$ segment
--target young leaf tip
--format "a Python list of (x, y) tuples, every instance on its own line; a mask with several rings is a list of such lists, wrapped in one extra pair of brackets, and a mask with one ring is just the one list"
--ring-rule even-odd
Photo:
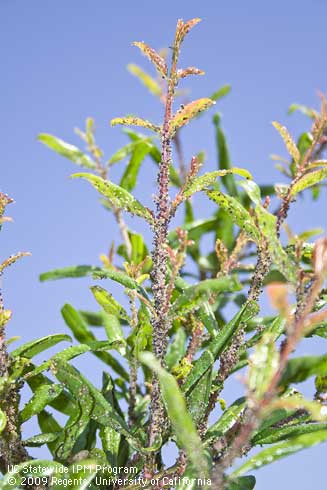
[(168, 68), (166, 63), (163, 57), (159, 54), (152, 48), (143, 42), (134, 41), (131, 45), (138, 47), (145, 56), (147, 56), (150, 61), (154, 64), (157, 70), (161, 75), (164, 78), (166, 78), (168, 74)]

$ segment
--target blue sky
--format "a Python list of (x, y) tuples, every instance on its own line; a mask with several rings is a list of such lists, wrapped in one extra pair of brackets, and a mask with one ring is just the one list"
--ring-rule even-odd
[[(194, 77), (190, 82), (193, 97), (207, 96), (226, 82), (232, 85), (232, 93), (216, 107), (222, 114), (234, 165), (247, 167), (259, 183), (281, 180), (269, 157), (271, 153), (284, 153), (283, 145), (271, 124), (272, 119), (286, 123), (294, 134), (308, 126), (304, 116), (286, 116), (287, 108), (293, 102), (317, 105), (316, 89), (327, 90), (327, 75), (325, 62), (327, 4), (324, 0), (263, 2), (250, 0), (229, 2), (184, 0), (159, 2), (141, 1), (70, 0), (44, 1), (0, 0), (1, 123), (1, 190), (11, 195), (16, 201), (7, 211), (14, 219), (1, 236), (1, 257), (19, 250), (29, 250), (33, 254), (7, 272), (3, 282), (6, 305), (14, 310), (14, 317), (9, 327), (9, 335), (21, 335), (25, 340), (64, 330), (59, 308), (66, 302), (85, 308), (95, 306), (88, 288), (90, 281), (84, 280), (40, 284), (37, 279), (40, 272), (65, 265), (97, 262), (99, 253), (105, 251), (117, 232), (111, 217), (99, 206), (96, 194), (83, 182), (68, 179), (74, 167), (36, 142), (39, 132), (50, 132), (76, 144), (78, 140), (72, 129), (77, 126), (82, 127), (87, 116), (94, 116), (97, 125), (98, 142), (108, 156), (125, 141), (119, 129), (108, 127), (110, 118), (131, 112), (156, 121), (160, 120), (162, 108), (126, 70), (127, 63), (133, 61), (150, 70), (150, 66), (130, 44), (135, 40), (143, 40), (156, 48), (170, 46), (177, 18), (201, 17), (203, 21), (186, 40), (181, 59), (183, 66), (194, 65), (206, 70), (206, 77)], [(271, 490), (277, 484), (283, 488), (295, 487), (299, 490), (310, 490), (315, 479), (315, 490), (324, 489), (324, 445), (257, 472), (258, 489)], [(207, 168), (216, 168), (211, 117), (205, 115), (184, 131), (184, 148), (187, 159), (203, 148), (207, 148)], [(296, 205), (289, 217), (295, 231), (326, 225), (325, 207), (327, 202), (325, 194), (317, 205), (306, 198)], [(142, 173), (137, 192), (145, 200), (150, 200), (155, 177), (153, 168), (149, 161), (147, 169)], [(207, 210), (201, 201), (197, 210), (199, 215)], [(134, 228), (140, 224), (134, 219)], [(325, 346), (317, 345), (320, 352)]]

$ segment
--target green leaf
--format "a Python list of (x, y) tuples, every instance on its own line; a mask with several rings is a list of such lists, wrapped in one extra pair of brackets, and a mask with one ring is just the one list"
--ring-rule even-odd
[(214, 101), (208, 98), (201, 98), (183, 106), (179, 111), (175, 113), (170, 122), (170, 133), (172, 137), (177, 130), (184, 126), (200, 113), (214, 105), (215, 103)]
[(80, 345), (75, 345), (67, 348), (56, 354), (49, 359), (38, 366), (33, 368), (30, 372), (29, 370), (23, 378), (29, 382), (30, 378), (32, 378), (49, 369), (51, 364), (52, 360), (59, 359), (66, 361), (70, 360), (91, 350), (89, 346), (85, 344), (78, 344)]
[[(169, 175), (171, 184), (177, 187), (181, 187), (182, 181), (175, 167), (171, 164), (169, 167)], [(151, 143), (151, 149), (149, 155), (153, 161), (158, 167), (161, 161), (161, 153), (158, 147), (153, 143)], [(144, 135), (135, 132), (129, 129), (125, 129), (125, 131), (131, 140), (135, 143), (144, 140)]]
[(144, 141), (141, 141), (133, 150), (130, 161), (129, 162), (122, 177), (120, 182), (120, 186), (128, 191), (132, 191), (136, 185), (138, 173), (139, 173), (140, 167), (145, 157), (150, 153), (151, 149), (151, 145)]
[[(220, 124), (220, 116), (217, 112), (213, 119), (215, 130), (216, 143), (218, 154), (218, 166), (220, 170), (227, 170), (231, 168), (231, 163), (229, 153), (225, 136)], [(232, 175), (227, 175), (221, 179), (229, 195), (233, 196), (237, 196), (238, 193), (234, 178)]]
[(173, 341), (169, 344), (166, 356), (165, 357), (165, 362), (168, 369), (171, 369), (181, 360), (185, 353), (185, 345), (187, 337), (185, 332), (183, 328), (179, 328), (175, 334)]
[(210, 98), (211, 100), (215, 101), (219, 100), (229, 94), (231, 90), (231, 86), (227, 84), (223, 86), (211, 95)]
[(252, 179), (251, 173), (244, 169), (238, 168), (229, 168), (231, 169), (221, 170), (206, 173), (190, 181), (186, 186), (183, 192), (183, 198), (189, 198), (195, 193), (206, 189), (215, 183), (218, 177), (223, 177), (229, 174), (236, 174), (241, 176), (247, 179)]
[[(37, 417), (40, 428), (43, 433), (53, 433), (58, 434), (58, 438), (62, 430), (63, 430), (54, 417), (50, 413), (45, 410), (43, 410), (43, 411), (39, 413)], [(47, 443), (47, 445), (52, 455), (54, 455), (56, 447), (56, 441), (52, 441)]]
[(280, 134), (284, 142), (288, 152), (291, 156), (296, 164), (298, 164), (300, 160), (301, 154), (300, 156), (300, 152), (290, 134), (285, 126), (283, 126), (277, 122), (272, 122), (273, 125), (277, 130)]
[(122, 418), (106, 400), (100, 392), (78, 371), (67, 363), (60, 361), (55, 361), (52, 366), (52, 370), (57, 379), (68, 388), (76, 399), (82, 405), (83, 401), (81, 399), (83, 396), (84, 403), (87, 405), (91, 404), (92, 408), (89, 412), (89, 417), (102, 425), (108, 425), (118, 432), (124, 435), (132, 441), (136, 447), (139, 447), (139, 443), (131, 434), (126, 423)]
[(162, 90), (157, 81), (152, 77), (144, 71), (137, 65), (131, 63), (127, 65), (128, 70), (140, 80), (145, 86), (149, 91), (151, 93), (156, 96), (160, 97), (162, 93)]
[(313, 109), (301, 104), (294, 103), (292, 104), (291, 104), (288, 110), (288, 114), (290, 115), (297, 111), (298, 111), (307, 116), (313, 119), (318, 116), (317, 112)]
[(323, 168), (315, 171), (311, 171), (305, 174), (292, 186), (291, 191), (291, 196), (295, 196), (297, 194), (310, 187), (314, 186), (318, 184), (327, 177), (327, 168)]
[(253, 490), (255, 486), (256, 482), (256, 480), (254, 476), (248, 475), (250, 476), (245, 476), (234, 479), (230, 481), (228, 485), (227, 490)]
[(2, 433), (6, 426), (7, 420), (6, 414), (0, 409), (0, 434)]
[(265, 333), (255, 347), (254, 353), (250, 356), (249, 363), (250, 367), (248, 377), (248, 387), (251, 393), (251, 397), (253, 397), (259, 401), (264, 397), (271, 382), (279, 367), (279, 355), (275, 346), (275, 339), (273, 335)]
[[(67, 325), (72, 331), (75, 338), (80, 342), (88, 345), (92, 350), (92, 346), (96, 339), (93, 333), (92, 333), (80, 314), (70, 304), (65, 304), (61, 311), (64, 319)], [(129, 380), (129, 376), (127, 372), (121, 365), (112, 355), (107, 352), (99, 352), (95, 350), (93, 354), (104, 362), (110, 366), (124, 379), (128, 381)]]
[(129, 317), (126, 311), (114, 298), (112, 294), (108, 292), (103, 288), (99, 286), (93, 286), (90, 288), (95, 298), (98, 303), (104, 310), (107, 314), (112, 315), (125, 320), (130, 321)]
[(51, 402), (60, 395), (63, 390), (63, 386), (53, 384), (41, 386), (36, 390), (33, 396), (26, 405), (25, 405), (20, 414), (20, 418), (22, 423), (26, 421), (35, 415), (39, 413)]
[(205, 441), (206, 445), (217, 439), (225, 434), (240, 418), (246, 406), (246, 399), (243, 397), (238, 399), (231, 405), (226, 409), (217, 422), (214, 423), (208, 430), (205, 437)]
[(54, 346), (60, 342), (65, 341), (72, 342), (72, 338), (68, 335), (62, 334), (53, 334), (27, 343), (21, 346), (14, 350), (11, 354), (12, 357), (23, 357), (29, 359), (37, 355), (45, 350), (50, 348)]
[(258, 312), (258, 307), (257, 303), (251, 301), (244, 304), (240, 310), (229, 323), (224, 326), (213, 340), (211, 340), (207, 347), (207, 350), (203, 352), (199, 359), (195, 363), (186, 380), (182, 387), (182, 390), (185, 394), (189, 392), (199, 380), (206, 371), (211, 368), (215, 361), (226, 348), (229, 344), (236, 331), (245, 323), (255, 316)]
[(38, 136), (38, 140), (62, 156), (67, 158), (72, 161), (78, 165), (91, 169), (95, 169), (97, 164), (80, 150), (76, 147), (72, 145), (67, 143), (60, 139), (48, 134), (43, 133)]
[(310, 377), (315, 375), (318, 376), (327, 376), (327, 355), (322, 355), (320, 356), (303, 356), (295, 358), (290, 359), (287, 364), (286, 368), (281, 379), (280, 384), (285, 389), (289, 384), (294, 383), (299, 383), (304, 381)]
[(260, 432), (250, 440), (252, 445), (273, 444), (280, 441), (304, 434), (313, 433), (320, 430), (327, 429), (327, 423), (305, 423), (298, 424), (287, 425), (283, 427), (270, 427)]
[(162, 395), (167, 409), (168, 415), (174, 429), (179, 445), (183, 448), (197, 473), (198, 477), (205, 477), (208, 471), (207, 462), (202, 450), (202, 444), (192, 420), (190, 414), (188, 413), (185, 400), (174, 377), (162, 368), (156, 358), (150, 352), (141, 353), (141, 361), (149, 368), (155, 371), (159, 379)]
[(59, 432), (58, 434), (52, 433), (42, 433), (44, 434), (39, 434), (35, 436), (33, 436), (23, 441), (24, 446), (29, 447), (40, 447), (45, 444), (48, 444), (55, 441), (59, 436)]
[(134, 150), (137, 146), (141, 144), (146, 143), (150, 146), (150, 151), (152, 151), (154, 147), (153, 143), (151, 142), (152, 138), (143, 136), (140, 135), (140, 136), (130, 143), (127, 144), (117, 150), (108, 161), (108, 165), (110, 166), (126, 158), (131, 154), (132, 154)]
[(212, 379), (212, 370), (210, 369), (205, 372), (189, 395), (187, 399), (187, 406), (190, 414), (195, 425), (198, 425), (201, 421), (206, 411), (209, 401), (211, 391)]
[(135, 198), (128, 191), (117, 185), (92, 174), (84, 173), (72, 174), (72, 178), (82, 178), (90, 182), (100, 194), (104, 195), (116, 208), (122, 209), (145, 219), (152, 224), (153, 222), (153, 216), (149, 209), (146, 208)]
[(309, 434), (305, 434), (288, 439), (262, 451), (257, 454), (244, 463), (244, 464), (233, 473), (232, 476), (240, 476), (254, 469), (258, 469), (263, 466), (271, 463), (277, 460), (299, 451), (313, 446), (323, 442), (327, 439), (327, 429), (322, 430)]
[(161, 127), (155, 125), (149, 121), (136, 116), (126, 116), (124, 117), (119, 117), (115, 118), (110, 121), (111, 126), (121, 125), (134, 126), (142, 127), (153, 131), (159, 133), (161, 132)]
[(191, 285), (183, 290), (183, 292), (171, 306), (169, 313), (172, 317), (191, 310), (196, 309), (209, 298), (211, 294), (217, 294), (225, 292), (232, 292), (240, 290), (241, 286), (235, 277), (224, 277), (213, 279), (208, 279), (200, 282), (194, 285)]
[(295, 267), (290, 258), (284, 249), (276, 233), (276, 223), (277, 219), (276, 216), (268, 212), (261, 204), (261, 195), (259, 186), (252, 181), (239, 181), (238, 184), (244, 188), (250, 198), (256, 205), (255, 212), (256, 210), (257, 219), (260, 230), (263, 235), (267, 240), (268, 247), (273, 263), (277, 266), (279, 270), (285, 277), (285, 278), (291, 282), (295, 282), (297, 277)]
[(104, 268), (86, 265), (82, 265), (80, 266), (71, 266), (46, 272), (40, 275), (40, 280), (42, 281), (55, 280), (65, 278), (79, 278), (89, 276), (91, 276), (96, 279), (111, 279), (129, 289), (138, 289), (143, 295), (143, 290), (135, 280), (131, 278), (124, 272), (118, 270), (112, 269), (106, 269)]
[(262, 206), (261, 197), (261, 193), (260, 188), (256, 183), (251, 180), (252, 181), (238, 181), (237, 184), (244, 188), (244, 189), (251, 200), (253, 202), (258, 206)]
[(153, 63), (157, 70), (163, 78), (166, 78), (168, 74), (168, 69), (165, 61), (163, 57), (158, 54), (155, 50), (143, 42), (133, 42), (133, 45), (138, 47), (144, 55), (148, 57), (149, 60)]
[(237, 224), (243, 230), (257, 243), (260, 241), (260, 234), (257, 228), (254, 220), (248, 211), (241, 205), (237, 199), (231, 196), (224, 194), (216, 190), (211, 191), (207, 191), (207, 195), (215, 202), (225, 211), (226, 211), (231, 218), (233, 223)]

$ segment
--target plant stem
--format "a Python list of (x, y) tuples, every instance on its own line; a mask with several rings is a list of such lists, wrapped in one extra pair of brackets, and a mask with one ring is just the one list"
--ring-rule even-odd
[[(172, 149), (172, 141), (170, 129), (170, 122), (172, 114), (172, 108), (176, 84), (177, 84), (176, 73), (176, 68), (178, 56), (176, 50), (173, 50), (172, 62), (170, 75), (167, 86), (167, 92), (165, 104), (164, 121), (162, 131), (162, 139), (161, 160), (157, 177), (158, 189), (158, 194), (156, 197), (156, 217), (154, 227), (154, 247), (152, 255), (153, 267), (151, 275), (154, 304), (156, 315), (152, 315), (153, 339), (153, 352), (157, 359), (163, 364), (165, 355), (167, 348), (167, 335), (169, 328), (169, 323), (167, 319), (167, 313), (169, 308), (168, 289), (166, 281), (168, 266), (167, 240), (170, 217), (170, 200), (168, 188), (169, 184), (169, 169), (172, 161), (171, 157)], [(155, 374), (153, 380), (152, 397), (151, 420), (149, 438), (149, 444), (152, 445), (157, 435), (161, 433), (164, 417), (164, 410), (160, 394), (160, 389), (159, 382)]]

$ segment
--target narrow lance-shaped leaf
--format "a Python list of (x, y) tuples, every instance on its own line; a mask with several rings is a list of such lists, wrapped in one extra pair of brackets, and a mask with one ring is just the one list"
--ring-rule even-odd
[(221, 329), (215, 338), (211, 341), (206, 349), (195, 363), (186, 380), (182, 387), (182, 390), (185, 394), (189, 392), (199, 380), (206, 371), (211, 368), (215, 361), (219, 356), (228, 346), (232, 337), (242, 324), (244, 324), (256, 315), (258, 311), (258, 306), (256, 302), (251, 301), (244, 304), (240, 311), (236, 314), (232, 320)]
[(22, 257), (32, 255), (28, 252), (18, 252), (18, 253), (9, 257), (0, 264), (0, 274), (2, 273), (4, 269), (12, 265)]
[(65, 341), (72, 342), (72, 338), (68, 335), (64, 334), (53, 334), (27, 343), (19, 347), (12, 352), (10, 356), (17, 357), (24, 357), (30, 359), (45, 350), (50, 348), (54, 346), (60, 342)]
[(131, 63), (127, 65), (128, 70), (140, 80), (150, 92), (151, 93), (156, 96), (160, 97), (162, 93), (162, 90), (157, 81), (144, 71), (138, 66), (134, 64)]
[(91, 286), (91, 290), (95, 298), (98, 303), (104, 310), (104, 311), (110, 315), (113, 315), (128, 321), (130, 320), (128, 315), (126, 311), (114, 298), (111, 293), (108, 292), (103, 288), (99, 286)]
[(162, 132), (160, 127), (155, 125), (149, 121), (143, 119), (136, 116), (126, 116), (124, 117), (119, 117), (112, 119), (110, 123), (111, 123), (112, 126), (120, 125), (135, 126), (142, 127), (153, 131), (158, 133)]
[(82, 178), (90, 182), (100, 194), (104, 195), (109, 201), (113, 203), (115, 207), (119, 208), (146, 219), (149, 223), (153, 224), (153, 217), (149, 209), (145, 208), (142, 204), (127, 191), (121, 187), (113, 183), (92, 174), (82, 173), (72, 175), (73, 178)]
[(189, 68), (181, 69), (177, 70), (177, 76), (179, 79), (184, 78), (190, 75), (204, 75), (205, 73), (204, 71), (195, 67), (187, 67)]
[(258, 469), (263, 466), (294, 453), (321, 443), (327, 439), (327, 428), (310, 434), (305, 434), (291, 438), (283, 442), (277, 444), (260, 452), (251, 458), (233, 473), (232, 476), (240, 476), (254, 469)]
[(185, 37), (191, 29), (201, 21), (201, 19), (199, 18), (194, 18), (185, 22), (181, 19), (178, 19), (176, 30), (174, 47), (178, 50)]
[(45, 433), (43, 434), (39, 434), (35, 436), (33, 436), (23, 441), (23, 443), (25, 447), (41, 447), (42, 445), (51, 443), (57, 440), (59, 436), (59, 433)]
[(155, 66), (157, 70), (163, 78), (166, 78), (168, 74), (168, 69), (165, 60), (152, 48), (143, 42), (133, 42), (133, 45), (138, 47), (142, 52)]
[(250, 475), (249, 476), (245, 476), (234, 479), (231, 479), (228, 483), (228, 487), (227, 485), (226, 490), (253, 490), (255, 486), (256, 482), (256, 480), (254, 476)]
[(192, 119), (205, 110), (206, 110), (216, 103), (208, 98), (201, 98), (190, 103), (186, 105), (177, 112), (172, 118), (170, 124), (170, 133), (172, 137), (175, 134), (176, 130), (187, 124)]
[(33, 396), (29, 402), (25, 405), (20, 414), (21, 421), (24, 422), (31, 418), (33, 416), (39, 413), (51, 402), (60, 395), (63, 389), (63, 386), (53, 384), (51, 385), (44, 385), (39, 387), (35, 392)]
[(111, 157), (108, 162), (109, 166), (114, 164), (128, 157), (139, 144), (145, 142), (149, 144), (151, 148), (150, 152), (151, 151), (152, 151), (154, 146), (152, 142), (151, 141), (151, 137), (147, 137), (141, 136), (140, 137), (118, 149)]
[(7, 419), (5, 414), (0, 408), (0, 435), (6, 426), (7, 420)]
[(113, 407), (108, 403), (100, 392), (80, 373), (74, 368), (67, 363), (57, 361), (53, 363), (52, 370), (57, 379), (66, 386), (72, 393), (76, 399), (80, 398), (82, 391), (85, 395), (85, 400), (92, 402), (92, 409), (90, 413), (90, 417), (102, 425), (108, 425), (128, 438), (135, 444), (135, 447), (139, 447), (139, 443), (131, 434), (125, 422), (120, 415), (115, 412)]
[[(124, 379), (129, 380), (128, 374), (118, 361), (108, 352), (103, 352), (95, 350), (92, 350), (92, 347), (95, 341), (96, 343), (96, 338), (90, 330), (79, 313), (71, 305), (67, 304), (62, 308), (62, 314), (65, 321), (67, 325), (73, 333), (75, 338), (80, 342), (86, 344), (91, 348), (93, 354), (104, 362), (110, 366)], [(57, 358), (53, 361), (59, 362), (62, 360)]]
[(301, 156), (299, 150), (296, 145), (294, 141), (288, 131), (286, 127), (277, 122), (273, 122), (272, 124), (277, 130), (280, 134), (284, 142), (287, 149), (287, 150), (293, 159), (296, 164), (298, 164)]
[(325, 179), (327, 178), (327, 168), (322, 168), (322, 169), (309, 172), (305, 174), (292, 186), (291, 191), (291, 196), (294, 196), (299, 193), (306, 189), (316, 185), (320, 183)]
[(246, 169), (236, 168), (232, 168), (224, 170), (220, 170), (206, 173), (190, 181), (186, 187), (183, 192), (183, 197), (187, 198), (191, 197), (194, 193), (204, 190), (209, 187), (216, 182), (218, 177), (223, 177), (229, 174), (236, 174), (241, 176), (247, 179), (252, 179), (252, 175)]
[(249, 197), (256, 205), (255, 210), (259, 227), (262, 234), (266, 239), (272, 261), (278, 268), (281, 273), (291, 282), (296, 282), (296, 274), (295, 267), (289, 256), (288, 256), (279, 239), (276, 232), (276, 224), (277, 218), (263, 207), (261, 203), (261, 194), (259, 186), (255, 182), (249, 180), (237, 181), (237, 184), (244, 188)]
[(327, 423), (309, 423), (305, 422), (301, 424), (293, 424), (280, 427), (270, 427), (262, 431), (254, 437), (253, 437), (251, 441), (252, 445), (273, 444), (292, 437), (299, 436), (303, 434), (313, 433), (327, 428)]
[(279, 364), (279, 355), (275, 347), (274, 336), (265, 333), (256, 346), (254, 352), (249, 360), (250, 367), (248, 377), (248, 386), (250, 393), (251, 400), (260, 400), (264, 397), (274, 375), (277, 372)]
[(316, 119), (314, 118), (318, 117), (318, 113), (313, 109), (309, 107), (300, 104), (294, 103), (292, 104), (291, 104), (288, 110), (288, 113), (289, 115), (294, 113), (294, 112), (298, 111), (307, 116), (311, 118), (312, 119)]
[(297, 383), (302, 382), (312, 376), (327, 376), (327, 355), (323, 355), (319, 356), (306, 356), (296, 357), (289, 360), (286, 367), (280, 382), (280, 385), (285, 388), (292, 383)]
[(96, 165), (94, 161), (88, 156), (83, 153), (83, 152), (73, 145), (67, 143), (60, 139), (48, 134), (43, 133), (38, 136), (38, 140), (62, 156), (65, 157), (80, 166), (91, 169), (95, 169)]
[[(169, 313), (172, 317), (188, 310), (190, 304), (199, 299), (199, 305), (207, 300), (211, 294), (218, 294), (224, 292), (231, 292), (239, 290), (241, 287), (240, 283), (233, 277), (220, 277), (222, 278), (208, 279), (200, 282), (194, 285), (191, 285), (185, 288), (182, 293), (171, 306)], [(192, 305), (190, 309), (193, 309)]]
[(125, 272), (113, 269), (108, 269), (87, 265), (82, 265), (78, 266), (71, 266), (46, 272), (40, 275), (40, 281), (56, 280), (66, 278), (79, 278), (89, 276), (91, 276), (96, 279), (110, 279), (115, 281), (119, 283), (128, 289), (138, 289), (142, 294), (143, 290), (135, 280), (128, 276)]
[(147, 155), (151, 152), (151, 145), (146, 142), (140, 142), (133, 150), (130, 160), (120, 181), (120, 186), (128, 191), (133, 190), (135, 186), (137, 181), (137, 177), (142, 163)]
[(231, 90), (231, 86), (227, 84), (223, 86), (211, 95), (210, 98), (215, 101), (219, 100), (229, 94)]
[[(220, 120), (220, 116), (218, 113), (214, 115), (213, 121), (215, 128), (215, 136), (218, 155), (218, 166), (220, 170), (227, 170), (231, 168), (231, 163), (225, 135), (221, 127)], [(233, 196), (237, 196), (238, 192), (233, 175), (227, 175), (221, 179), (229, 195)], [(220, 95), (220, 91), (212, 95), (213, 100), (217, 100)], [(223, 90), (223, 94), (225, 95), (225, 90)]]
[(168, 368), (169, 369), (173, 368), (177, 363), (181, 360), (185, 353), (185, 344), (187, 336), (183, 328), (179, 328), (176, 333), (173, 341), (169, 344), (166, 356), (165, 357), (165, 361)]
[(175, 431), (179, 444), (185, 451), (199, 477), (205, 477), (208, 471), (206, 459), (202, 450), (202, 444), (190, 415), (187, 410), (185, 400), (174, 377), (162, 368), (156, 358), (150, 352), (141, 354), (141, 361), (151, 369), (155, 371), (159, 379), (163, 398), (167, 409), (168, 415)]
[(257, 228), (254, 220), (248, 211), (242, 206), (237, 199), (233, 197), (216, 190), (211, 191), (207, 191), (207, 195), (215, 202), (225, 211), (229, 214), (233, 222), (246, 232), (255, 242), (260, 242), (260, 234)]
[(235, 423), (241, 416), (246, 406), (246, 399), (243, 397), (236, 400), (231, 406), (226, 409), (220, 417), (219, 420), (210, 427), (209, 428), (206, 434), (205, 440), (208, 445), (212, 441), (217, 439), (225, 434)]

